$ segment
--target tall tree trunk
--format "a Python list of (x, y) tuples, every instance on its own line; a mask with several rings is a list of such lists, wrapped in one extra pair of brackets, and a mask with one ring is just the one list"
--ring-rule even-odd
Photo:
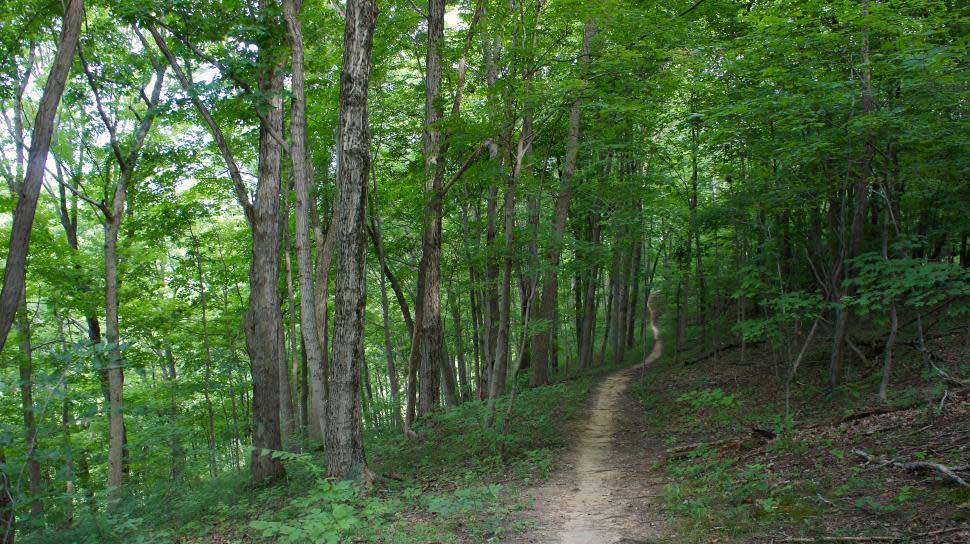
[(265, 45), (259, 49), (264, 66), (258, 75), (259, 92), (265, 97), (266, 111), (260, 124), (258, 177), (256, 196), (251, 206), (252, 253), (249, 303), (245, 317), (246, 342), (252, 368), (253, 451), (251, 458), (251, 468), (254, 481), (261, 482), (282, 477), (285, 471), (281, 462), (272, 456), (272, 451), (281, 451), (280, 398), (279, 367), (286, 362), (280, 297), (278, 286), (280, 270), (280, 230), (279, 225), (281, 186), (281, 144), (272, 134), (280, 134), (283, 125), (282, 112), (283, 73), (281, 64), (269, 59), (269, 46)]
[[(281, 477), (285, 472), (282, 463), (271, 455), (271, 451), (281, 449), (279, 405), (279, 362), (285, 355), (279, 293), (277, 287), (280, 268), (280, 239), (279, 218), (281, 147), (278, 137), (282, 130), (282, 97), (283, 77), (280, 63), (270, 59), (274, 43), (259, 44), (260, 65), (257, 86), (266, 113), (261, 113), (258, 175), (255, 203), (251, 199), (235, 158), (222, 131), (206, 105), (192, 89), (193, 83), (181, 68), (162, 35), (155, 26), (147, 26), (157, 45), (170, 64), (183, 89), (189, 96), (210, 132), (227, 166), (234, 190), (252, 232), (252, 259), (250, 269), (250, 297), (244, 323), (253, 379), (253, 445), (251, 468), (254, 481), (261, 482)], [(272, 24), (268, 7), (261, 3), (263, 22)]]
[[(536, 318), (540, 320), (551, 321), (558, 301), (558, 271), (562, 250), (562, 239), (565, 229), (569, 206), (573, 190), (573, 181), (576, 168), (578, 154), (582, 108), (582, 97), (576, 97), (570, 109), (567, 132), (565, 160), (560, 176), (560, 187), (555, 206), (552, 240), (545, 253), (546, 261), (539, 306)], [(530, 377), (530, 386), (548, 384), (547, 363), (549, 359), (550, 335), (548, 331), (537, 333), (532, 373)], [(588, 66), (594, 26), (590, 20), (584, 26), (583, 44), (580, 56), (580, 63), (583, 68)]]
[(120, 167), (119, 179), (115, 188), (110, 208), (103, 203), (100, 208), (105, 218), (104, 228), (105, 232), (104, 245), (106, 333), (108, 352), (107, 370), (109, 405), (109, 450), (107, 484), (109, 488), (117, 489), (123, 485), (127, 470), (127, 436), (124, 420), (123, 407), (124, 362), (120, 346), (119, 313), (119, 284), (117, 247), (122, 220), (124, 216), (127, 191), (133, 180), (140, 153), (155, 118), (162, 91), (166, 69), (165, 65), (156, 65), (154, 85), (148, 107), (137, 126), (128, 153), (123, 155), (120, 144), (114, 132), (114, 126), (102, 106), (96, 81), (82, 55), (81, 60), (95, 99), (98, 113), (109, 132), (114, 156)]
[[(108, 347), (107, 371), (109, 386), (109, 445), (108, 486), (113, 489), (122, 486), (124, 482), (124, 471), (125, 429), (123, 415), (123, 361), (121, 356), (118, 311), (119, 304), (118, 297), (117, 243), (121, 217), (121, 212), (106, 223), (104, 249), (105, 267), (106, 335)], [(115, 203), (124, 204), (124, 197), (119, 190), (115, 196)]]
[[(498, 338), (499, 308), (499, 297), (500, 265), (495, 246), (497, 230), (498, 184), (490, 183), (486, 199), (485, 260), (485, 280), (483, 290), (483, 356), (482, 366), (479, 376), (479, 397), (483, 400), (489, 397), (493, 369), (495, 365), (496, 343)], [(498, 96), (498, 70), (496, 60), (498, 49), (497, 41), (486, 35), (482, 47), (486, 70), (486, 83), (490, 91), (488, 95), (488, 105), (491, 111), (497, 111), (498, 105), (494, 96)], [(499, 145), (493, 140), (489, 145), (489, 162), (497, 163), (496, 168), (500, 170), (504, 157), (499, 154)], [(480, 225), (480, 215), (476, 217)], [(475, 210), (479, 214), (477, 206)]]
[(419, 308), (412, 346), (412, 358), (418, 371), (418, 413), (429, 413), (438, 402), (441, 346), (443, 340), (440, 310), (440, 270), (442, 201), (438, 194), (442, 188), (444, 158), (441, 154), (442, 138), (440, 130), (437, 125), (443, 115), (440, 99), (442, 76), (441, 58), (444, 39), (445, 0), (429, 0), (427, 16), (428, 31), (426, 57), (424, 149), (425, 159), (425, 203), (422, 242), (422, 257), (419, 267), (418, 304)]
[[(178, 420), (179, 406), (177, 396), (177, 372), (173, 352), (169, 347), (164, 350), (165, 363), (163, 375), (168, 383), (170, 404), (168, 412), (169, 425), (173, 428), (177, 428)], [(172, 433), (170, 440), (171, 460), (171, 468), (170, 473), (173, 481), (178, 481), (182, 478), (184, 467), (184, 454), (179, 437), (177, 433)]]
[[(629, 302), (626, 313), (627, 317), (627, 326), (626, 347), (630, 348), (634, 346), (637, 319), (638, 315), (638, 302), (640, 286), (640, 265), (642, 253), (642, 245), (640, 241), (639, 234), (634, 237), (633, 243), (634, 245), (628, 276), (632, 278), (632, 285), (630, 293)], [(642, 228), (638, 223), (637, 228), (637, 232), (641, 232)]]
[(374, 29), (377, 15), (377, 6), (375, 0), (347, 0), (340, 92), (340, 107), (337, 140), (337, 199), (334, 210), (337, 248), (337, 271), (335, 292), (334, 351), (329, 386), (328, 418), (327, 433), (328, 475), (343, 479), (361, 479), (368, 476), (362, 441), (361, 399), (359, 394), (360, 366), (364, 359), (364, 324), (366, 301), (366, 208), (370, 153), (370, 137), (368, 123), (368, 90)]
[(489, 398), (494, 399), (504, 394), (505, 390), (510, 353), (511, 289), (513, 278), (513, 261), (515, 214), (515, 200), (516, 180), (514, 175), (509, 177), (508, 184), (505, 190), (504, 205), (504, 233), (505, 241), (503, 255), (503, 272), (502, 281), (499, 287), (499, 308), (496, 339), (494, 349), (494, 361), (489, 380)]
[(83, 0), (67, 0), (57, 49), (35, 118), (27, 160), (27, 167), (13, 215), (13, 222), (6, 256), (2, 290), (0, 294), (0, 352), (4, 346), (19, 305), (25, 282), (25, 269), (32, 225), (35, 214), (53, 132), (55, 116), (73, 60), (80, 33), (83, 11)]
[[(323, 438), (326, 415), (325, 402), (326, 362), (326, 345), (321, 333), (326, 326), (326, 309), (320, 317), (315, 308), (321, 305), (326, 306), (326, 300), (320, 301), (316, 297), (327, 297), (328, 286), (324, 285), (322, 289), (315, 289), (310, 243), (311, 215), (313, 204), (312, 184), (307, 159), (306, 137), (304, 55), (302, 24), (299, 17), (303, 0), (283, 0), (283, 8), (291, 49), (292, 76), (291, 91), (293, 96), (290, 125), (291, 143), (290, 153), (293, 169), (296, 198), (296, 231), (295, 238), (297, 253), (299, 281), (301, 291), (300, 310), (301, 336), (311, 380), (311, 413), (315, 414), (311, 436)], [(320, 273), (329, 274), (329, 255), (324, 266), (327, 270)]]
[[(484, 314), (484, 358), (480, 376), (480, 399), (488, 398), (491, 385), (492, 373), (495, 365), (496, 345), (498, 337), (498, 327), (500, 319), (499, 304), (499, 290), (500, 272), (499, 259), (495, 251), (495, 241), (497, 237), (497, 213), (498, 187), (493, 185), (489, 187), (486, 205), (486, 275), (484, 291), (485, 295)], [(493, 152), (497, 155), (497, 146), (493, 146)]]
[[(494, 362), (489, 382), (489, 398), (494, 399), (504, 394), (511, 355), (511, 314), (514, 250), (515, 206), (516, 191), (525, 158), (531, 149), (532, 133), (532, 115), (527, 109), (523, 117), (523, 126), (517, 145), (515, 162), (505, 191), (504, 204), (504, 227), (503, 276), (499, 291), (499, 310)], [(528, 335), (528, 330), (523, 330), (522, 335)]]

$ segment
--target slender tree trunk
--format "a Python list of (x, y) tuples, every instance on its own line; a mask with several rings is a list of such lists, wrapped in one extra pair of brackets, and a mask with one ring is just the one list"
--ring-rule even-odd
[(19, 338), (19, 370), (21, 397), (25, 437), (27, 473), (28, 473), (30, 499), (30, 511), (32, 516), (38, 519), (43, 515), (43, 507), (41, 481), (41, 467), (36, 455), (37, 447), (37, 429), (33, 396), (33, 358), (30, 323), (27, 311), (26, 296), (26, 286), (23, 288), (20, 307), (17, 314), (16, 326)]
[[(389, 300), (387, 290), (387, 279), (385, 258), (383, 246), (383, 224), (380, 209), (380, 201), (376, 170), (373, 163), (371, 169), (373, 187), (371, 203), (373, 204), (373, 212), (370, 216), (372, 238), (381, 268), (379, 286), (380, 284), (383, 324), (384, 344), (389, 382), (392, 420), (396, 427), (403, 429), (403, 420), (401, 416), (400, 393), (399, 379), (396, 368), (389, 313)], [(408, 314), (408, 321), (411, 328), (410, 318)], [(407, 307), (406, 302), (402, 308)]]
[[(311, 218), (313, 204), (312, 184), (307, 160), (305, 107), (304, 44), (301, 22), (299, 16), (302, 6), (302, 0), (283, 0), (283, 8), (291, 50), (292, 76), (291, 91), (293, 96), (290, 125), (291, 143), (290, 155), (293, 168), (296, 199), (296, 229), (295, 240), (297, 252), (299, 282), (302, 295), (300, 301), (301, 338), (311, 377), (311, 411), (315, 416), (311, 436), (319, 438), (324, 437), (327, 363), (325, 337), (321, 336), (321, 331), (325, 329), (327, 316), (325, 308), (328, 286), (324, 285), (322, 290), (315, 288), (310, 242)], [(324, 309), (321, 317), (315, 308), (322, 305)], [(329, 256), (325, 262), (326, 274), (329, 274)]]
[[(281, 442), (285, 448), (292, 450), (296, 445), (289, 442), (294, 435), (296, 423), (294, 415), (293, 398), (291, 394), (289, 370), (290, 360), (296, 361), (294, 336), (290, 335), (289, 343), (290, 350), (285, 349), (287, 336), (281, 322), (281, 332), (284, 336), (282, 357), (279, 359), (277, 368), (280, 405), (280, 428)], [(282, 242), (282, 255), (284, 267), (283, 271), (288, 285), (286, 293), (290, 328), (293, 329), (294, 311), (292, 300), (293, 296), (291, 279), (292, 275), (292, 268), (289, 253), (289, 187), (283, 186), (281, 180), (281, 191), (283, 195), (279, 220), (280, 238)]]
[[(488, 186), (486, 202), (486, 229), (485, 280), (483, 290), (483, 361), (479, 376), (479, 397), (483, 400), (489, 397), (493, 370), (495, 365), (496, 343), (498, 338), (499, 308), (499, 293), (500, 269), (499, 260), (496, 254), (498, 185), (493, 183)], [(497, 95), (498, 71), (496, 60), (498, 45), (493, 38), (486, 36), (482, 47), (486, 68), (486, 84), (490, 90), (488, 104), (492, 111), (497, 111), (498, 105), (493, 97)], [(489, 161), (497, 164), (495, 168), (500, 168), (504, 158), (499, 155), (499, 145), (493, 140), (489, 145)]]
[[(318, 221), (314, 228), (314, 233), (317, 252), (314, 266), (315, 270), (313, 289), (313, 310), (319, 333), (321, 364), (316, 366), (308, 364), (310, 379), (309, 419), (320, 423), (310, 426), (310, 437), (325, 442), (329, 396), (328, 388), (330, 369), (329, 298), (330, 286), (330, 277), (336, 240), (336, 231), (334, 226), (335, 214), (333, 214), (325, 235)], [(311, 200), (311, 211), (313, 208), (313, 200)]]
[[(634, 346), (637, 319), (638, 315), (638, 301), (640, 286), (640, 268), (642, 246), (638, 234), (633, 241), (634, 246), (628, 276), (632, 278), (632, 285), (626, 313), (627, 317), (627, 324), (626, 347), (630, 348)], [(640, 227), (638, 224), (638, 232)]]
[[(178, 421), (179, 406), (177, 396), (177, 370), (173, 353), (169, 347), (164, 350), (164, 369), (163, 376), (165, 377), (169, 391), (169, 398), (170, 404), (167, 416), (168, 416), (169, 424), (173, 429), (177, 427)], [(177, 433), (172, 433), (170, 440), (170, 449), (171, 463), (170, 474), (173, 481), (177, 481), (181, 480), (184, 469), (184, 454), (179, 437)]]
[(462, 323), (461, 312), (458, 303), (458, 297), (456, 293), (449, 292), (449, 300), (451, 308), (452, 317), (455, 329), (455, 342), (457, 355), (458, 373), (458, 380), (460, 391), (460, 399), (463, 401), (469, 400), (471, 395), (470, 385), (465, 354), (464, 333)]
[[(525, 321), (527, 311), (535, 313), (535, 305), (526, 303), (533, 298), (532, 290), (538, 290), (538, 279), (540, 261), (539, 250), (539, 234), (540, 204), (539, 195), (535, 194), (534, 189), (527, 195), (526, 202), (527, 215), (526, 220), (526, 228), (528, 232), (528, 258), (519, 264), (519, 291), (520, 323)], [(532, 358), (535, 351), (536, 335), (530, 333), (530, 337), (524, 345), (523, 358), (521, 368), (526, 369), (532, 367)], [(548, 368), (548, 361), (544, 364)]]
[(133, 137), (133, 141), (127, 155), (122, 155), (120, 144), (115, 136), (112, 124), (101, 105), (95, 80), (88, 69), (86, 62), (82, 62), (95, 98), (99, 115), (111, 134), (111, 143), (120, 171), (110, 208), (102, 204), (101, 210), (105, 217), (104, 230), (106, 336), (108, 351), (107, 367), (109, 403), (109, 447), (107, 483), (109, 488), (119, 488), (123, 485), (127, 470), (127, 436), (124, 420), (123, 390), (124, 378), (123, 372), (124, 362), (120, 346), (119, 311), (118, 241), (122, 220), (124, 216), (127, 191), (133, 179), (140, 152), (155, 118), (157, 106), (160, 100), (166, 67), (156, 66), (155, 80), (148, 109), (141, 119)]
[[(853, 189), (854, 205), (849, 248), (842, 266), (844, 279), (852, 279), (851, 260), (860, 255), (864, 237), (865, 221), (868, 208), (868, 195), (875, 147), (870, 134), (866, 130), (861, 170)], [(843, 373), (845, 344), (850, 318), (850, 310), (840, 303), (837, 309), (829, 371), (831, 384), (834, 388), (842, 383)], [(861, 75), (863, 86), (863, 112), (868, 116), (874, 112), (875, 106), (872, 89), (872, 76), (869, 47), (869, 26), (865, 25), (862, 30)], [(844, 288), (844, 296), (853, 296), (857, 290), (855, 284)], [(869, 15), (869, 0), (863, 0), (862, 7), (864, 17)]]
[(4, 346), (19, 305), (25, 282), (25, 270), (31, 230), (35, 214), (53, 132), (55, 116), (73, 60), (80, 33), (83, 10), (83, 0), (67, 0), (57, 49), (35, 118), (27, 160), (27, 166), (14, 212), (8, 249), (6, 253), (2, 290), (0, 294), (0, 352)]
[[(15, 544), (16, 530), (16, 519), (15, 502), (13, 498), (13, 490), (10, 479), (6, 471), (2, 470), (0, 473), (0, 544)], [(0, 447), (0, 465), (6, 466), (7, 460), (5, 456), (4, 450)]]
[(440, 347), (441, 352), (439, 357), (440, 365), (439, 367), (442, 393), (446, 406), (451, 407), (457, 406), (460, 402), (460, 393), (457, 382), (456, 377), (455, 367), (449, 355), (446, 342), (443, 335)]
[(606, 271), (608, 276), (606, 289), (607, 291), (604, 302), (605, 324), (604, 334), (599, 356), (600, 364), (606, 364), (607, 358), (607, 354), (613, 329), (613, 323), (615, 319), (613, 312), (616, 287), (616, 279), (613, 268), (616, 268), (611, 266), (611, 270)]
[[(297, 346), (297, 319), (290, 240), (288, 224), (288, 192), (287, 190), (284, 205), (285, 213), (281, 215), (284, 243), (283, 252), (287, 302), (287, 321), (288, 331), (287, 338), (290, 366), (289, 370), (282, 369), (280, 376), (281, 385), (290, 384), (285, 396), (281, 393), (281, 397), (289, 400), (281, 406), (284, 412), (281, 416), (283, 422), (282, 439), (285, 445), (288, 439), (305, 420), (303, 412), (303, 404), (297, 401), (301, 396), (299, 376), (303, 357), (300, 350)], [(301, 337), (299, 346), (303, 347), (303, 342)], [(289, 417), (285, 412), (289, 410)], [(295, 447), (294, 443), (289, 446)]]
[(214, 479), (218, 473), (216, 458), (216, 444), (215, 437), (214, 412), (210, 394), (212, 368), (213, 364), (209, 334), (207, 311), (207, 297), (202, 257), (197, 239), (195, 239), (195, 261), (200, 288), (200, 301), (203, 335), (203, 344), (205, 352), (205, 366), (203, 380), (203, 391), (207, 414), (207, 435), (210, 477)]
[[(588, 368), (592, 366), (595, 335), (595, 325), (597, 321), (598, 306), (597, 299), (597, 289), (599, 281), (599, 264), (593, 264), (592, 268), (588, 273), (588, 277), (585, 283), (582, 330), (580, 335), (581, 341), (579, 347), (580, 361), (579, 368)], [(590, 241), (594, 244), (599, 243), (600, 235), (599, 215), (594, 213), (591, 220)]]
[[(108, 486), (114, 488), (122, 486), (124, 482), (123, 460), (125, 445), (124, 440), (125, 432), (123, 416), (123, 364), (119, 342), (117, 247), (117, 241), (121, 215), (119, 214), (116, 220), (109, 220), (105, 227), (105, 241), (104, 245), (105, 265), (106, 334), (108, 346), (108, 354), (107, 369), (109, 385), (109, 455)], [(124, 203), (124, 197), (116, 194), (116, 202)]]
[(483, 399), (488, 397), (491, 386), (492, 373), (495, 365), (496, 344), (498, 337), (498, 325), (500, 320), (498, 287), (500, 279), (499, 259), (495, 254), (495, 240), (497, 236), (497, 208), (498, 190), (497, 186), (490, 186), (488, 194), (486, 208), (486, 271), (484, 317), (485, 348), (483, 365), (480, 377), (480, 395)]
[(494, 363), (489, 380), (489, 398), (494, 399), (504, 394), (508, 369), (510, 353), (510, 329), (513, 268), (514, 235), (515, 217), (515, 196), (517, 177), (514, 173), (509, 179), (505, 192), (504, 230), (505, 244), (503, 259), (503, 280), (499, 288), (499, 310), (495, 348)]
[[(555, 206), (552, 240), (545, 253), (545, 264), (538, 312), (535, 318), (552, 322), (558, 301), (558, 272), (562, 251), (562, 240), (565, 230), (569, 206), (574, 186), (574, 179), (577, 162), (582, 111), (582, 98), (576, 98), (571, 106), (567, 129), (566, 151), (564, 163), (560, 178), (560, 187)], [(550, 358), (551, 331), (537, 333), (532, 373), (530, 377), (530, 385), (545, 385), (548, 381), (547, 362)], [(587, 21), (584, 26), (583, 42), (580, 57), (581, 69), (588, 68), (592, 38), (596, 28), (591, 21)]]
[(366, 300), (366, 208), (370, 153), (370, 136), (368, 126), (368, 86), (374, 30), (377, 14), (377, 6), (375, 0), (347, 0), (340, 91), (340, 107), (337, 140), (338, 164), (334, 227), (337, 231), (337, 278), (335, 291), (334, 352), (329, 386), (328, 423), (326, 432), (329, 476), (343, 479), (362, 479), (368, 477), (362, 441), (361, 399), (359, 394), (360, 366), (364, 359), (364, 324)]

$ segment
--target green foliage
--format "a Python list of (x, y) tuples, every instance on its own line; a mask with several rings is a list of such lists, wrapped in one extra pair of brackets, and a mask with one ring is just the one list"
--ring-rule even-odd
[(361, 535), (364, 526), (371, 531), (377, 530), (384, 524), (386, 519), (398, 510), (398, 502), (363, 497), (353, 482), (334, 482), (329, 479), (318, 479), (306, 495), (292, 500), (284, 508), (250, 522), (250, 526), (264, 537), (272, 538), (282, 544), (292, 544), (308, 542), (317, 542), (325, 544), (336, 544)]
[(701, 414), (708, 414), (720, 421), (725, 421), (729, 419), (733, 411), (741, 407), (742, 401), (733, 395), (725, 393), (722, 389), (718, 388), (686, 392), (677, 398), (678, 401), (689, 404), (693, 409)]
[(921, 259), (907, 258), (894, 258), (887, 261), (874, 254), (867, 254), (861, 256), (852, 263), (857, 270), (857, 276), (846, 280), (846, 284), (858, 286), (858, 294), (850, 303), (864, 313), (885, 311), (891, 304), (910, 307), (918, 311), (925, 311), (945, 301), (964, 298), (970, 296), (970, 270), (956, 263), (940, 262), (927, 262)]

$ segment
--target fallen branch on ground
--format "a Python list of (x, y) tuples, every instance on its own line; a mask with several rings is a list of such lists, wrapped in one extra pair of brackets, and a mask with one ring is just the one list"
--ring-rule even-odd
[(676, 447), (665, 450), (668, 461), (686, 458), (689, 453), (701, 447), (719, 448), (725, 446), (740, 446), (741, 439), (737, 438), (733, 438), (709, 442), (703, 441)]
[(941, 535), (959, 531), (970, 531), (970, 527), (952, 527), (925, 532), (922, 532), (904, 536), (894, 536), (890, 535), (878, 536), (852, 536), (830, 537), (786, 537), (779, 541), (786, 542), (848, 542), (897, 541), (905, 539), (918, 538), (922, 538)]
[(924, 461), (917, 461), (905, 463), (885, 459), (887, 458), (872, 455), (861, 450), (855, 449), (850, 452), (860, 457), (866, 459), (867, 463), (878, 463), (883, 466), (892, 466), (904, 470), (913, 472), (926, 471), (933, 471), (938, 472), (949, 480), (962, 486), (970, 488), (970, 484), (956, 472), (966, 472), (970, 466), (964, 465), (949, 467), (939, 463)]
[(788, 537), (780, 541), (783, 542), (802, 542), (806, 543), (817, 542), (863, 542), (886, 541), (898, 541), (903, 537), (891, 536), (846, 536), (844, 537)]
[[(740, 448), (743, 442), (743, 438), (736, 438), (726, 439), (710, 442), (702, 441), (666, 449), (667, 461), (687, 458), (691, 452), (701, 447), (706, 447), (718, 449), (730, 447), (733, 448)], [(752, 426), (751, 431), (753, 436), (769, 442), (775, 439), (777, 435), (773, 431)]]
[(837, 425), (873, 416), (886, 414), (909, 410), (916, 408), (922, 405), (923, 401), (913, 403), (896, 407), (879, 407), (856, 412), (839, 417), (833, 424)]
[[(722, 352), (741, 347), (743, 343), (737, 342), (718, 347), (699, 356), (693, 359), (688, 360), (683, 363), (686, 366), (690, 366), (704, 361)], [(755, 342), (747, 342), (744, 346), (751, 347), (765, 343), (761, 341), (757, 341)]]

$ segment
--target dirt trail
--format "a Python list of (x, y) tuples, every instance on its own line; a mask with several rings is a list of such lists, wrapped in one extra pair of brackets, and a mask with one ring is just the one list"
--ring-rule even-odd
[(530, 493), (534, 499), (538, 528), (513, 542), (527, 543), (595, 544), (644, 543), (655, 542), (662, 536), (662, 519), (657, 498), (662, 491), (663, 483), (650, 473), (650, 467), (656, 458), (653, 445), (643, 443), (641, 428), (642, 415), (626, 394), (631, 380), (644, 367), (662, 356), (663, 344), (651, 305), (651, 325), (655, 341), (652, 351), (641, 364), (610, 374), (595, 388), (587, 421), (580, 426), (575, 448), (568, 454), (564, 468), (543, 485)]

